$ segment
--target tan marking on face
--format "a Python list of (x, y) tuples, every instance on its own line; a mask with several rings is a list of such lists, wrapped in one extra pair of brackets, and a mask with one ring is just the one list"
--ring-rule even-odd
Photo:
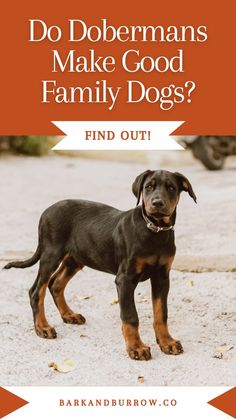
[(170, 201), (169, 208), (169, 214), (171, 215), (167, 216), (165, 216), (161, 219), (165, 222), (163, 223), (169, 224), (170, 222), (170, 218), (171, 216), (174, 212), (178, 204), (179, 200), (179, 196), (177, 196), (177, 198), (173, 200)]
[(153, 255), (154, 256), (141, 257), (137, 258), (135, 268), (136, 266), (136, 273), (141, 273), (145, 267), (145, 266), (149, 265), (150, 266), (154, 266), (156, 264), (157, 260), (157, 256)]
[(173, 200), (171, 200), (170, 205), (170, 215), (172, 215), (176, 208), (179, 201), (179, 196), (177, 196), (177, 198)]
[(164, 255), (162, 255), (159, 260), (159, 264), (162, 266), (166, 266), (167, 270), (170, 270), (174, 259), (174, 256)]
[(141, 340), (138, 329), (138, 326), (136, 327), (129, 324), (125, 322), (122, 322), (122, 332), (126, 343), (127, 349), (131, 348), (135, 350), (135, 349), (140, 347), (143, 343)]

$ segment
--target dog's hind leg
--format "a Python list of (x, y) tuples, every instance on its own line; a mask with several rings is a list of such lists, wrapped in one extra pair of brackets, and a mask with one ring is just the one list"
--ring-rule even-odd
[(51, 293), (55, 303), (60, 313), (62, 318), (65, 323), (76, 324), (82, 324), (86, 321), (84, 317), (80, 314), (75, 313), (67, 304), (64, 294), (64, 290), (68, 283), (77, 272), (83, 268), (83, 265), (78, 265), (72, 257), (66, 257), (59, 268), (53, 276), (49, 284), (49, 289)]
[(57, 269), (60, 264), (60, 259), (53, 254), (47, 254), (46, 256), (42, 255), (40, 262), (39, 272), (35, 281), (29, 292), (30, 301), (33, 313), (34, 323), (36, 334), (40, 337), (44, 338), (53, 339), (57, 337), (56, 332), (54, 328), (50, 326), (46, 318), (45, 313), (44, 301), (48, 284), (50, 280), (54, 273)]

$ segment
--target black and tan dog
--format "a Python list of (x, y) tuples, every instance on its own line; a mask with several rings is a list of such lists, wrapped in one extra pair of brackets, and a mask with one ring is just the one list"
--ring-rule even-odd
[(39, 238), (38, 247), (34, 255), (28, 260), (8, 263), (5, 268), (25, 268), (31, 266), (40, 260), (39, 271), (36, 279), (29, 292), (35, 327), (37, 335), (44, 338), (56, 338), (56, 330), (49, 325), (45, 316), (44, 303), (45, 294), (48, 287), (64, 322), (68, 323), (83, 324), (86, 320), (81, 314), (77, 314), (70, 309), (65, 301), (64, 292), (65, 287), (74, 275), (85, 266), (101, 271), (116, 275), (116, 283), (118, 294), (122, 324), (122, 329), (126, 344), (128, 354), (132, 359), (147, 360), (151, 358), (150, 348), (143, 343), (138, 332), (139, 322), (134, 300), (134, 292), (139, 282), (151, 279), (154, 320), (154, 328), (157, 342), (164, 353), (177, 355), (183, 351), (181, 343), (170, 336), (167, 324), (167, 299), (169, 288), (169, 272), (175, 255), (174, 228), (176, 217), (176, 209), (181, 191), (187, 191), (196, 203), (196, 198), (191, 185), (187, 178), (180, 174), (166, 171), (154, 171), (148, 170), (138, 176), (134, 182), (132, 188), (134, 194), (137, 198), (137, 206), (142, 196), (142, 205), (128, 211), (122, 211), (100, 203), (81, 200), (66, 200), (58, 202), (50, 207), (42, 214), (39, 224)]

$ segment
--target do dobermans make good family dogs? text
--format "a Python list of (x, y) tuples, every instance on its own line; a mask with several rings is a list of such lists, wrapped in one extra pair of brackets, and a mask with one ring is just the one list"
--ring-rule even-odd
[[(85, 266), (101, 271), (116, 275), (115, 283), (117, 288), (122, 324), (122, 330), (130, 358), (138, 360), (149, 360), (151, 356), (150, 347), (143, 343), (139, 334), (139, 322), (134, 299), (134, 292), (139, 282), (151, 279), (153, 311), (154, 320), (153, 324), (157, 342), (164, 353), (177, 355), (184, 352), (180, 341), (173, 339), (168, 331), (167, 320), (167, 300), (169, 288), (169, 274), (175, 254), (174, 227), (176, 216), (176, 209), (181, 191), (186, 191), (196, 203), (196, 197), (188, 179), (180, 173), (174, 173), (167, 171), (154, 171), (148, 170), (136, 177), (131, 189), (138, 200), (136, 208), (126, 211), (122, 211), (104, 204), (82, 200), (64, 200), (56, 203), (45, 210), (40, 219), (38, 247), (33, 256), (27, 260), (8, 263), (5, 268), (25, 268), (31, 266), (40, 260), (38, 275), (29, 292), (35, 327), (37, 335), (44, 338), (56, 338), (56, 330), (48, 324), (45, 314), (44, 305), (45, 294), (48, 287), (64, 322), (68, 323), (83, 324), (86, 320), (81, 314), (77, 314), (68, 307), (64, 295), (64, 289), (72, 277)], [(140, 199), (143, 204), (139, 206)]]

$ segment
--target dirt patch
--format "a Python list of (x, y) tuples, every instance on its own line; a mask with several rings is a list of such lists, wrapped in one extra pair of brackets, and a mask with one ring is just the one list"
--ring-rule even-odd
[(173, 269), (184, 272), (236, 272), (236, 260), (234, 255), (215, 255), (193, 256), (189, 255), (185, 256), (181, 255), (176, 257), (173, 265)]

